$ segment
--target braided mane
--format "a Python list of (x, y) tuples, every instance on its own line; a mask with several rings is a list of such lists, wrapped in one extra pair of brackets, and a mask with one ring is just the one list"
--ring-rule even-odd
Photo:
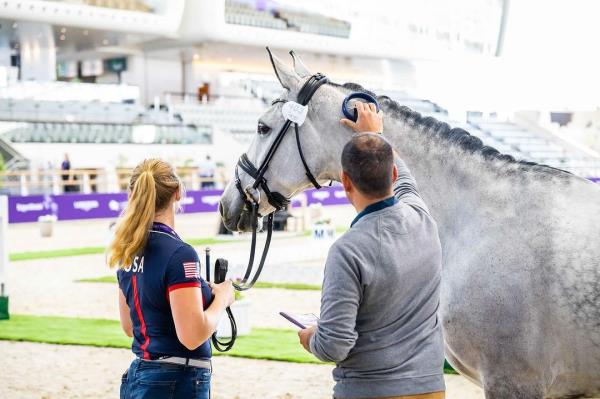
[(414, 111), (408, 107), (401, 105), (396, 101), (387, 96), (379, 96), (367, 90), (360, 85), (353, 83), (346, 83), (342, 85), (332, 83), (328, 83), (333, 86), (344, 89), (347, 91), (366, 93), (375, 97), (386, 113), (405, 121), (409, 126), (423, 133), (439, 139), (451, 145), (456, 146), (467, 152), (480, 154), (485, 160), (496, 160), (501, 161), (508, 165), (514, 165), (520, 170), (542, 173), (567, 178), (576, 176), (567, 171), (531, 161), (519, 160), (510, 155), (501, 153), (496, 149), (490, 146), (485, 145), (480, 139), (461, 128), (452, 128), (446, 123), (438, 120), (430, 116), (423, 117), (419, 112)]

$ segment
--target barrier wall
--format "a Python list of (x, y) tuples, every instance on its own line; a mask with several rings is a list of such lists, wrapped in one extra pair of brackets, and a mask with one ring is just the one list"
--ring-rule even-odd
[[(55, 215), (58, 220), (79, 220), (103, 218), (116, 218), (123, 210), (128, 196), (124, 193), (110, 193), (108, 194), (74, 194), (9, 197), (9, 223), (15, 223), (36, 222), (40, 216)], [(341, 186), (325, 187), (319, 190), (312, 189), (300, 194), (292, 199), (292, 207), (298, 207), (305, 203), (309, 205), (317, 203), (327, 206), (345, 204), (349, 203)], [(202, 190), (200, 191), (187, 191), (183, 204), (183, 213), (217, 212), (222, 190)], [(588, 179), (600, 185), (600, 177)]]
[[(58, 220), (79, 220), (103, 218), (116, 218), (123, 210), (127, 201), (127, 195), (123, 193), (108, 193), (106, 194), (77, 194), (18, 196), (9, 197), (9, 223), (15, 223), (36, 222), (40, 216), (55, 215)], [(184, 213), (217, 212), (222, 190), (203, 190), (201, 191), (187, 191), (186, 196), (182, 203)], [(301, 206), (305, 199), (307, 205), (318, 203), (326, 205), (348, 204), (343, 188), (339, 186), (325, 187), (320, 190), (309, 190), (295, 197), (292, 202), (292, 206)]]

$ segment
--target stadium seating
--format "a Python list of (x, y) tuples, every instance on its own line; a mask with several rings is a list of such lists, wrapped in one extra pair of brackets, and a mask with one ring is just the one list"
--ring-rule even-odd
[(22, 122), (1, 134), (3, 139), (16, 143), (110, 143), (115, 144), (138, 143), (183, 144), (206, 144), (212, 142), (212, 129), (208, 126), (180, 125), (151, 125), (155, 129), (147, 133), (150, 135), (146, 137), (134, 134), (135, 124), (81, 123), (59, 122)]
[(504, 121), (491, 118), (478, 117), (469, 119), (469, 124), (477, 130), (470, 129), (472, 133), (482, 137), (487, 137), (495, 142), (492, 146), (519, 159), (527, 160), (571, 171), (584, 176), (594, 176), (600, 165), (600, 159), (567, 149), (559, 140), (522, 127), (508, 121)]
[(41, 101), (26, 99), (0, 99), (0, 120), (21, 121), (78, 122), (98, 122), (131, 123), (145, 110), (139, 106), (131, 104), (94, 102), (66, 101)]
[[(146, 111), (138, 105), (121, 103), (69, 101), (41, 101), (29, 99), (0, 99), (0, 122), (0, 136), (8, 143), (123, 143), (202, 144), (211, 143), (213, 134), (228, 134), (242, 144), (247, 145), (255, 137), (258, 118), (268, 108), (271, 100), (279, 95), (281, 90), (277, 83), (257, 79), (247, 79), (235, 97), (221, 97), (207, 103), (183, 103), (169, 105), (167, 112), (153, 109)], [(527, 129), (514, 123), (475, 113), (470, 114), (468, 122), (458, 122), (451, 119), (446, 110), (435, 103), (401, 91), (375, 90), (418, 112), (448, 123), (450, 126), (463, 128), (479, 138), (486, 144), (519, 160), (528, 160), (572, 171), (582, 175), (593, 176), (600, 168), (600, 160), (568, 148), (557, 138)], [(172, 123), (178, 119), (184, 123)]]
[(123, 103), (132, 104), (139, 101), (140, 93), (139, 87), (125, 84), (108, 84), (53, 81), (49, 82), (27, 81), (19, 81), (15, 82), (9, 82), (8, 86), (4, 87), (0, 91), (0, 99), (43, 101), (68, 102), (82, 102), (89, 103), (93, 102), (104, 103)]
[(219, 102), (204, 104), (180, 104), (172, 106), (172, 112), (181, 115), (185, 123), (190, 123), (211, 126), (223, 133), (232, 135), (239, 141), (246, 144), (250, 141), (256, 132), (257, 122), (260, 116), (266, 109), (266, 105), (260, 100), (250, 98), (246, 100), (223, 100)]
[(227, 23), (282, 30), (290, 30), (299, 32), (338, 37), (348, 38), (350, 33), (351, 25), (347, 22), (312, 13), (299, 12), (280, 10), (259, 10), (246, 3), (239, 2), (234, 0), (226, 0), (225, 7), (225, 18)]
[(225, 17), (227, 23), (234, 24), (251, 26), (274, 29), (287, 29), (287, 24), (283, 21), (274, 17), (270, 12), (257, 10), (246, 4), (236, 2), (231, 0), (227, 0), (225, 5), (226, 9)]
[(285, 11), (280, 11), (278, 17), (286, 21), (289, 28), (298, 30), (299, 32), (330, 36), (346, 38), (349, 36), (350, 29), (350, 25), (348, 22), (337, 20), (314, 14), (309, 14)]
[(130, 11), (145, 12), (152, 12), (153, 8), (148, 5), (145, 1), (135, 0), (52, 0), (55, 1), (61, 1), (76, 4), (88, 5), (98, 7), (118, 9)]

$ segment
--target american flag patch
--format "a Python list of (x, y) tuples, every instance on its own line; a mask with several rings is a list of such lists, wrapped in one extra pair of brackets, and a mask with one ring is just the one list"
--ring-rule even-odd
[(200, 278), (199, 271), (199, 262), (184, 262), (183, 265), (185, 278)]

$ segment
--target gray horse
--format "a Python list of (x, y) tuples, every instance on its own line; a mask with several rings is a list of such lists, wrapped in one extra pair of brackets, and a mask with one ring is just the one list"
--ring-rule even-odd
[[(455, 129), (430, 117), (425, 117), (385, 97), (379, 97), (384, 116), (384, 133), (408, 165), (420, 186), (420, 191), (438, 223), (443, 252), (443, 278), (440, 310), (443, 323), (447, 359), (461, 374), (483, 388), (487, 399), (523, 399), (600, 397), (600, 249), (597, 244), (600, 231), (600, 189), (593, 183), (560, 170), (532, 163), (518, 161), (482, 144), (480, 140), (461, 129)], [(352, 134), (339, 123), (341, 102), (351, 91), (365, 91), (360, 86), (327, 84), (318, 90), (309, 105), (308, 116), (300, 131), (303, 149), (312, 172), (320, 181), (339, 180), (341, 150)], [(265, 176), (271, 189), (290, 197), (310, 187), (299, 157), (294, 136), (290, 130), (275, 155)], [(247, 153), (255, 165), (259, 164), (283, 122), (280, 103), (276, 103), (260, 117), (258, 131)], [(224, 224), (231, 230), (248, 231), (250, 227), (249, 215), (237, 190), (230, 183), (220, 200)], [(290, 68), (275, 57), (272, 62), (277, 76), (285, 91), (281, 99), (295, 100), (299, 89), (311, 74), (299, 58), (294, 55), (294, 69)], [(274, 210), (263, 195), (259, 210), (263, 216)], [(243, 188), (254, 182), (251, 177), (240, 171)]]

